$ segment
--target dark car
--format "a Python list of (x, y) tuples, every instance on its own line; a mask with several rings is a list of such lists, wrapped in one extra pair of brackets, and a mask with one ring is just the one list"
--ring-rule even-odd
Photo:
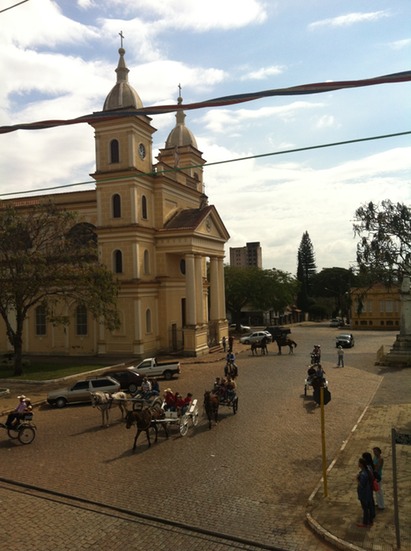
[(130, 393), (134, 394), (141, 385), (143, 380), (144, 376), (138, 373), (131, 367), (126, 367), (122, 368), (112, 368), (104, 372), (103, 376), (109, 376), (113, 378), (119, 382), (121, 390), (130, 392)]
[(336, 337), (336, 347), (340, 346), (343, 348), (350, 348), (354, 346), (354, 338), (352, 334), (341, 334)]
[(265, 331), (268, 331), (271, 335), (273, 340), (275, 340), (278, 338), (283, 341), (291, 332), (290, 328), (286, 328), (281, 326), (269, 326), (265, 328)]

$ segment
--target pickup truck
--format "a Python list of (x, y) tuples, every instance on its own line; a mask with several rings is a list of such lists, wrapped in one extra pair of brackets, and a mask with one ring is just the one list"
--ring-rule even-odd
[(133, 365), (133, 369), (139, 373), (144, 376), (151, 377), (163, 377), (167, 380), (169, 380), (175, 375), (179, 375), (181, 371), (180, 365), (180, 361), (162, 362), (158, 362), (156, 358), (147, 358), (134, 367)]

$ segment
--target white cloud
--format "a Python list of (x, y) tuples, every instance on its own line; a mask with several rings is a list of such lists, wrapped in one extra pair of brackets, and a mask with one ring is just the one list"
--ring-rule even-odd
[(203, 32), (212, 29), (230, 29), (239, 28), (254, 23), (258, 24), (265, 22), (267, 15), (263, 3), (257, 0), (210, 0), (206, 2), (189, 0), (149, 0), (140, 0), (133, 9), (132, 2), (117, 0), (116, 5), (127, 5), (127, 10), (137, 13), (145, 10), (156, 20), (152, 22), (163, 29), (172, 28), (180, 30), (187, 29)]
[(314, 29), (320, 27), (343, 27), (350, 26), (354, 24), (366, 22), (372, 22), (377, 21), (385, 17), (389, 17), (389, 11), (377, 11), (375, 12), (354, 12), (347, 14), (331, 18), (321, 20), (310, 23), (308, 26), (309, 29)]
[(244, 132), (246, 124), (251, 123), (254, 125), (260, 123), (266, 123), (269, 118), (275, 118), (283, 120), (293, 120), (300, 112), (316, 109), (324, 105), (320, 103), (300, 101), (296, 101), (289, 104), (277, 107), (263, 107), (255, 109), (217, 109), (208, 111), (199, 121), (203, 124), (206, 130), (218, 133), (225, 133), (232, 132), (241, 128)]
[(281, 74), (284, 69), (280, 66), (272, 66), (270, 67), (263, 67), (257, 70), (247, 73), (241, 77), (241, 80), (261, 80), (265, 79), (270, 76), (277, 75)]
[(389, 47), (393, 49), (394, 50), (402, 50), (400, 49), (406, 48), (411, 45), (411, 38), (409, 38), (407, 39), (399, 40), (389, 43)]

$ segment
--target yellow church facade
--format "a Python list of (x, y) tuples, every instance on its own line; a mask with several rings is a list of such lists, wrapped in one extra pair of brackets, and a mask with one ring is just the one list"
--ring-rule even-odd
[[(215, 207), (208, 204), (203, 181), (203, 168), (205, 161), (190, 130), (186, 127), (184, 110), (178, 109), (176, 123), (154, 162), (152, 153), (154, 128), (149, 117), (136, 113), (143, 105), (137, 93), (128, 82), (128, 69), (125, 63), (125, 50), (120, 47), (116, 83), (106, 98), (103, 109), (104, 117), (96, 117), (92, 123), (95, 135), (96, 169), (92, 176), (95, 180), (95, 190), (72, 192), (10, 200), (17, 208), (29, 210), (30, 206), (47, 198), (61, 208), (77, 212), (82, 223), (87, 224), (96, 235), (100, 261), (112, 270), (120, 285), (118, 303), (121, 325), (118, 330), (111, 332), (74, 303), (65, 314), (71, 322), (66, 326), (48, 324), (39, 306), (28, 313), (23, 337), (23, 353), (28, 354), (71, 355), (106, 355), (117, 357), (144, 357), (162, 353), (178, 353), (191, 356), (205, 355), (227, 335), (224, 282), (224, 247), (229, 235)], [(0, 336), (0, 350), (10, 350), (4, 326)]]

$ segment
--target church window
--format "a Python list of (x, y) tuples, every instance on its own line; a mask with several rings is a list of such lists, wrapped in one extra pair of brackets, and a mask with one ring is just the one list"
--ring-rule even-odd
[(185, 259), (181, 259), (180, 262), (180, 271), (184, 276), (186, 272), (186, 264)]
[(144, 274), (149, 274), (150, 272), (150, 263), (149, 254), (148, 250), (145, 250), (144, 253)]
[(36, 308), (35, 313), (36, 331), (36, 335), (41, 336), (47, 335), (46, 334), (46, 311), (45, 306), (41, 305)]
[(118, 274), (123, 272), (122, 252), (119, 250), (115, 250), (113, 255), (114, 267), (114, 272)]
[(110, 157), (111, 163), (119, 163), (119, 144), (118, 140), (115, 139), (110, 142)]
[(121, 198), (119, 194), (114, 194), (112, 198), (112, 210), (113, 218), (120, 218), (121, 216)]
[(151, 311), (152, 310), (148, 309), (146, 311), (146, 333), (151, 333), (152, 329), (151, 324), (152, 326), (151, 319)]
[(83, 336), (87, 335), (88, 331), (87, 316), (87, 310), (85, 306), (83, 305), (78, 305), (76, 311), (76, 334), (79, 336)]
[(142, 218), (146, 220), (148, 218), (147, 211), (147, 199), (143, 194), (142, 199)]

